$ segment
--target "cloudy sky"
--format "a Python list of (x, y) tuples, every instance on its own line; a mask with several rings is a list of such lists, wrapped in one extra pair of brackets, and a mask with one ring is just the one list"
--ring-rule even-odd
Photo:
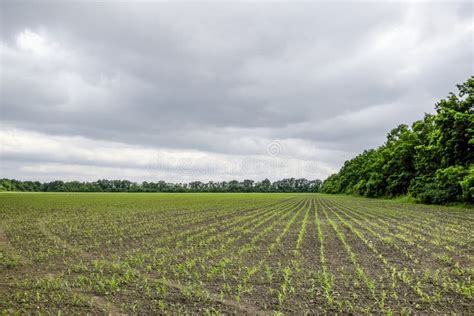
[(434, 103), (474, 73), (473, 4), (469, 2), (377, 3), (373, 2), (261, 3), (173, 3), (51, 2), (1, 1), (0, 124), (1, 177), (46, 181), (56, 179), (96, 180), (100, 178), (181, 182), (196, 180), (262, 179), (266, 177), (272, 180), (289, 176), (323, 179), (340, 168), (343, 162), (365, 149), (382, 144), (387, 132), (400, 123), (410, 123), (433, 110)]

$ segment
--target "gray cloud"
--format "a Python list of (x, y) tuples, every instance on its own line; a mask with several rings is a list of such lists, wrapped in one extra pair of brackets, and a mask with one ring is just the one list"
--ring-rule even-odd
[[(473, 13), (472, 3), (318, 3), (241, 3), (203, 4), (75, 2), (1, 2), (1, 122), (12, 138), (12, 130), (17, 132), (20, 143), (36, 137), (56, 137), (65, 144), (75, 137), (88, 139), (98, 155), (109, 150), (97, 145), (96, 140), (121, 148), (140, 146), (140, 150), (177, 150), (187, 159), (193, 159), (189, 152), (245, 161), (248, 157), (265, 156), (268, 144), (276, 140), (282, 145), (285, 156), (322, 165), (317, 176), (324, 177), (336, 170), (344, 161), (362, 150), (382, 143), (386, 132), (400, 123), (410, 123), (433, 109), (434, 102), (445, 95), (474, 72)], [(12, 177), (39, 177), (27, 164), (69, 164), (82, 167), (90, 164), (93, 157), (85, 158), (70, 146), (64, 146), (71, 154), (40, 151), (10, 143), (2, 151), (3, 171)], [(96, 168), (142, 168), (141, 162), (98, 160)], [(272, 177), (268, 170), (246, 171), (236, 168), (222, 177)], [(184, 175), (178, 170), (169, 170), (167, 180), (215, 177), (219, 174)], [(60, 177), (62, 173), (44, 169), (44, 177)], [(150, 178), (141, 169), (134, 178)]]

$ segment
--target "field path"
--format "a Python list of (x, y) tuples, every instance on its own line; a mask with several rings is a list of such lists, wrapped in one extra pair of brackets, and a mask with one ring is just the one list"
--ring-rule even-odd
[(110, 314), (109, 315), (118, 316), (129, 315), (125, 313), (124, 313), (116, 306), (110, 302), (101, 297), (97, 296), (92, 296), (92, 304), (102, 310), (106, 311)]
[(11, 244), (10, 244), (5, 232), (3, 228), (3, 227), (0, 226), (0, 247), (3, 249), (10, 249), (12, 248)]
[[(84, 259), (90, 261), (95, 258), (90, 254), (77, 247), (71, 245), (54, 234), (46, 227), (46, 222), (45, 218), (41, 218), (43, 219), (38, 220), (38, 226), (40, 230), (46, 237), (62, 247), (80, 256)], [(75, 293), (79, 293), (85, 296), (90, 297), (92, 305), (101, 310), (106, 311), (109, 315), (120, 316), (127, 315), (129, 314), (123, 313), (121, 309), (111, 302), (102, 297), (95, 295), (91, 295), (78, 290), (74, 288), (70, 290)], [(53, 277), (58, 276), (52, 273), (48, 273), (48, 276)]]
[(66, 241), (62, 239), (54, 234), (47, 228), (46, 223), (46, 218), (42, 218), (38, 220), (38, 227), (41, 232), (49, 239), (55, 242), (55, 243), (63, 248), (68, 250), (78, 255), (84, 259), (89, 261), (93, 259), (94, 257), (89, 253), (77, 247), (73, 246)]
[(24, 264), (30, 263), (30, 260), (21, 255), (19, 251), (12, 244), (6, 234), (5, 230), (1, 225), (0, 227), (0, 250), (6, 254), (9, 254), (13, 256), (17, 262), (17, 263)]
[[(221, 298), (215, 294), (211, 293), (209, 298), (212, 302), (221, 304), (230, 307), (234, 308), (248, 315), (257, 315), (262, 316), (269, 315), (273, 315), (274, 313), (273, 311), (261, 310), (256, 306), (247, 303), (237, 302), (237, 301), (225, 298)], [(168, 280), (159, 280), (164, 284), (169, 287), (180, 291), (184, 291), (184, 286), (178, 283)]]

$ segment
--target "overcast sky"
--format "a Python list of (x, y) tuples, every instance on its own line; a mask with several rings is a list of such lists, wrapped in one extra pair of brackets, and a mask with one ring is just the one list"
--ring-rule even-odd
[(1, 125), (0, 129), (1, 177), (46, 181), (57, 179), (96, 180), (100, 178), (178, 182), (239, 179), (276, 179), (287, 177), (325, 178), (340, 168), (343, 162), (365, 149), (381, 145), (388, 131), (399, 124), (421, 119), (425, 112), (433, 112), (434, 104), (474, 73), (473, 2), (395, 3), (356, 2), (352, 3), (173, 3), (50, 2), (1, 1), (0, 74)]

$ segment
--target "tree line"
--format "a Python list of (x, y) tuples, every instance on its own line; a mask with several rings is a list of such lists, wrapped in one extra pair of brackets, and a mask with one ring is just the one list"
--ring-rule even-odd
[(367, 150), (345, 163), (338, 173), (332, 175), (324, 181), (321, 192), (354, 194), (370, 197), (395, 197), (407, 195), (425, 203), (442, 204), (457, 202), (473, 203), (474, 197), (474, 75), (464, 83), (457, 86), (458, 94), (451, 93), (435, 105), (436, 114), (425, 114), (424, 119), (414, 122), (410, 127), (403, 124), (398, 126), (389, 133), (384, 144), (376, 149)]
[(313, 180), (289, 178), (272, 182), (267, 179), (260, 181), (246, 180), (240, 181), (234, 180), (230, 181), (216, 182), (211, 181), (206, 183), (198, 181), (187, 183), (168, 183), (164, 181), (138, 183), (125, 180), (100, 180), (93, 182), (85, 182), (73, 181), (65, 182), (60, 180), (43, 183), (36, 181), (21, 181), (10, 179), (0, 179), (0, 191), (52, 192), (259, 192), (263, 193), (270, 192), (319, 192), (322, 182), (320, 179)]

